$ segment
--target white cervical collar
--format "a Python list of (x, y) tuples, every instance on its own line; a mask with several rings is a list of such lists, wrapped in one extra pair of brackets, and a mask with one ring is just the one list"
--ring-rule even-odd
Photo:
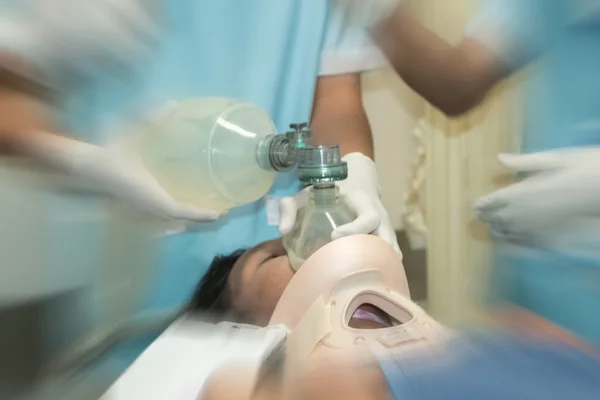
[[(329, 298), (318, 297), (307, 311), (296, 327), (287, 336), (287, 350), (298, 361), (307, 358), (318, 344), (333, 349), (364, 348), (375, 355), (379, 353), (403, 351), (409, 345), (437, 339), (444, 331), (440, 324), (427, 315), (423, 309), (409, 299), (387, 287), (376, 270), (368, 270), (353, 273), (338, 282)], [(363, 304), (370, 304), (380, 309), (402, 324), (382, 329), (355, 329), (347, 326), (355, 310)]]

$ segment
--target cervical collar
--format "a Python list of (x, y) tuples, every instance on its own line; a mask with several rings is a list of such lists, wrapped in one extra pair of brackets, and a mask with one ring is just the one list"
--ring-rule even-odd
[[(334, 241), (315, 252), (303, 265), (295, 275), (282, 295), (271, 319), (270, 325), (285, 325), (290, 331), (286, 339), (287, 355), (297, 365), (317, 348), (321, 351), (355, 348), (357, 353), (372, 353), (404, 351), (409, 344), (426, 342), (442, 333), (441, 326), (411, 300), (401, 255), (379, 237), (368, 235), (356, 235)], [(357, 308), (364, 304), (369, 304), (377, 307), (399, 322), (396, 326), (380, 329), (355, 329), (347, 326)]]
[[(285, 342), (284, 380), (292, 380), (309, 355), (320, 357), (320, 363), (334, 360), (339, 363), (341, 357), (350, 357), (349, 362), (372, 361), (373, 357), (401, 352), (405, 355), (409, 351), (440, 337), (443, 333), (441, 326), (425, 313), (420, 307), (410, 300), (410, 295), (401, 255), (379, 237), (368, 235), (355, 235), (336, 240), (324, 246), (307, 259), (291, 280), (279, 301), (269, 323), (270, 327), (286, 327), (288, 332)], [(258, 376), (257, 365), (243, 364), (232, 365), (215, 373), (211, 387), (221, 386), (217, 382), (237, 382), (235, 391), (239, 394), (243, 387), (244, 396), (236, 398), (250, 398), (254, 387), (248, 383)], [(351, 329), (348, 324), (355, 310), (363, 304), (369, 304), (377, 307), (399, 322), (396, 326), (380, 329)]]

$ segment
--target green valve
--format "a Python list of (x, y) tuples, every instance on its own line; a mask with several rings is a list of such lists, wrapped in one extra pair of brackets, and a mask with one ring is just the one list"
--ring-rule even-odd
[(301, 123), (297, 124), (290, 124), (291, 131), (286, 134), (290, 143), (293, 144), (294, 148), (298, 150), (305, 149), (309, 140), (311, 136), (311, 132), (308, 127), (308, 123)]
[(315, 185), (331, 183), (346, 179), (348, 175), (348, 170), (347, 163), (341, 160), (340, 149), (338, 145), (333, 146), (320, 146), (316, 147), (308, 146), (302, 151), (302, 155), (299, 161), (299, 178), (302, 184), (307, 185)]

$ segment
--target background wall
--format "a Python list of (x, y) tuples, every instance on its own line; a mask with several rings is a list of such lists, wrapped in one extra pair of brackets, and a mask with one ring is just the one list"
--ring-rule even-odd
[(417, 140), (412, 136), (418, 120), (423, 116), (424, 108), (424, 101), (405, 85), (403, 81), (390, 69), (381, 69), (363, 75), (364, 102), (371, 124), (374, 136), (376, 161), (382, 192), (382, 200), (387, 209), (395, 229), (403, 230), (404, 196), (409, 184), (412, 163), (416, 156)]
[[(479, 315), (477, 300), (487, 286), (487, 274), (491, 253), (491, 246), (486, 226), (473, 220), (472, 205), (475, 199), (506, 184), (507, 180), (501, 180), (502, 170), (497, 160), (497, 153), (514, 151), (519, 138), (522, 106), (518, 78), (500, 85), (481, 106), (461, 119), (451, 120), (423, 101), (409, 89), (388, 69), (364, 75), (364, 99), (374, 132), (377, 166), (379, 170), (383, 201), (397, 230), (404, 228), (404, 197), (411, 182), (412, 164), (417, 156), (418, 142), (414, 134), (419, 131), (423, 142), (425, 179), (420, 198), (427, 230), (427, 265), (409, 265), (409, 257), (404, 256), (409, 281), (412, 287), (410, 270), (422, 272), (411, 276), (427, 280), (427, 308), (432, 315), (443, 322), (452, 325), (467, 323)], [(448, 42), (455, 43), (461, 40), (465, 25), (475, 11), (479, 0), (421, 0), (417, 12), (425, 24)], [(422, 273), (426, 268), (426, 279)]]

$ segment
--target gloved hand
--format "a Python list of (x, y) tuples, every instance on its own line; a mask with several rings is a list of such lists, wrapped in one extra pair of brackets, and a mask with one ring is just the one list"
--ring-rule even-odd
[(579, 149), (558, 150), (525, 155), (499, 155), (500, 162), (516, 172), (527, 173), (527, 178), (481, 198), (475, 204), (475, 211), (480, 219), (491, 224), (493, 233), (499, 236), (515, 236), (543, 234), (552, 230), (560, 230), (572, 219), (600, 214), (600, 148), (585, 148)]
[[(377, 172), (373, 160), (360, 153), (351, 153), (341, 158), (348, 164), (348, 179), (336, 183), (339, 187), (341, 199), (358, 216), (353, 222), (339, 227), (332, 233), (332, 240), (355, 234), (376, 234), (393, 246), (396, 251), (401, 253), (394, 230), (391, 224), (387, 213), (380, 199), (380, 191)], [(280, 223), (280, 231), (282, 235), (289, 233), (295, 224), (298, 210), (308, 203), (308, 187), (293, 197), (288, 197), (281, 200), (280, 207), (281, 218)]]
[[(44, 163), (62, 172), (81, 178), (99, 191), (111, 194), (139, 208), (163, 218), (199, 222), (214, 221), (221, 215), (215, 211), (201, 209), (189, 204), (181, 204), (171, 197), (158, 183), (129, 149), (136, 142), (136, 135), (131, 135), (119, 143), (108, 148), (101, 147), (44, 132), (38, 132), (28, 135), (19, 135), (19, 142), (15, 145), (19, 153)], [(169, 103), (152, 116), (152, 121), (156, 122), (170, 113), (177, 103)]]

